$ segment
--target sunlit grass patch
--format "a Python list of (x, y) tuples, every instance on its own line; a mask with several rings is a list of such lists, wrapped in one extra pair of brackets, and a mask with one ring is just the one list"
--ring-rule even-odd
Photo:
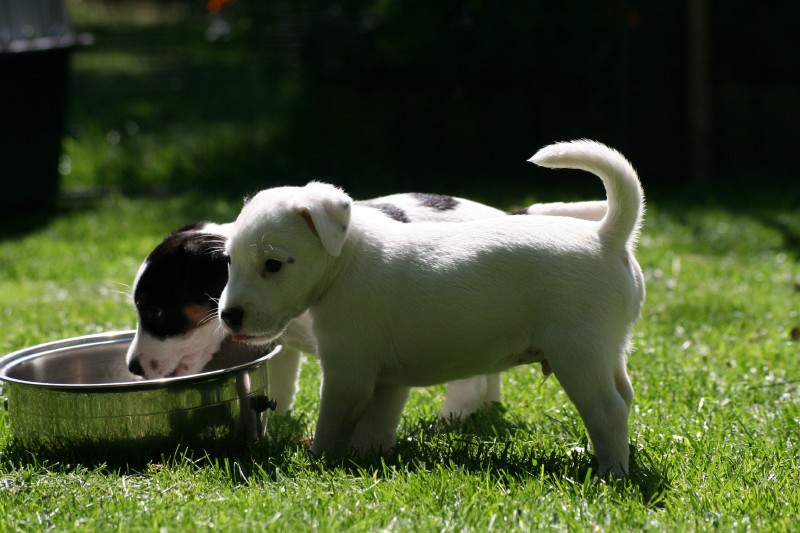
[[(319, 368), (310, 356), (303, 365), (301, 388), (291, 416), (271, 421), (272, 441), (228, 457), (179, 453), (131, 467), (47, 462), (15, 450), (9, 427), (0, 431), (0, 509), (5, 527), (235, 528), (456, 530), (469, 529), (691, 529), (700, 528), (789, 530), (800, 508), (795, 484), (800, 474), (796, 449), (800, 426), (800, 376), (796, 362), (800, 346), (790, 331), (800, 325), (797, 258), (781, 230), (747, 214), (695, 208), (689, 218), (652, 200), (638, 256), (648, 279), (648, 295), (629, 362), (636, 397), (631, 418), (631, 477), (621, 481), (599, 480), (583, 424), (555, 378), (544, 379), (537, 367), (520, 367), (504, 374), (504, 404), (463, 423), (444, 423), (436, 418), (444, 399), (444, 386), (414, 390), (402, 420), (395, 453), (385, 458), (332, 462), (309, 457), (304, 442), (312, 430), (318, 407)], [(188, 194), (165, 199), (102, 197), (70, 206), (13, 237), (6, 237), (0, 250), (0, 309), (3, 352), (68, 336), (132, 327), (136, 319), (125, 293), (142, 258), (171, 229), (196, 219), (231, 220), (239, 209), (240, 201)], [(780, 211), (775, 216), (796, 225), (797, 213)], [(723, 227), (735, 227), (735, 238), (726, 235)]]

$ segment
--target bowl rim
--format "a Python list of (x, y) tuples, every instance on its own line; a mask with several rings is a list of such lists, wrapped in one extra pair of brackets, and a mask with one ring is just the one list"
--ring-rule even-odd
[(67, 338), (35, 345), (12, 352), (0, 358), (0, 381), (31, 387), (82, 392), (103, 392), (143, 390), (176, 386), (210, 380), (256, 366), (271, 359), (281, 351), (282, 345), (278, 344), (266, 353), (252, 361), (221, 369), (183, 376), (146, 380), (100, 383), (59, 383), (32, 381), (16, 378), (8, 375), (8, 371), (15, 367), (45, 354), (83, 347), (119, 343), (133, 340), (136, 330), (120, 330)]

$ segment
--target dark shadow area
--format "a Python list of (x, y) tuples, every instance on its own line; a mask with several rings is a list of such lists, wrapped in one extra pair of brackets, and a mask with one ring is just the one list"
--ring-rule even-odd
[(784, 247), (792, 256), (796, 260), (800, 260), (800, 228), (797, 224), (793, 225), (772, 215), (765, 215), (755, 215), (757, 219), (763, 224), (780, 232), (784, 242)]
[(419, 0), (390, 4), (365, 0), (343, 4), (314, 0), (297, 2), (243, 3), (239, 6), (255, 22), (248, 36), (266, 72), (297, 78), (297, 91), (281, 119), (282, 127), (274, 145), (294, 176), (331, 176), (347, 187), (379, 186), (409, 190), (419, 184), (472, 191), (527, 183), (531, 172), (522, 164), (538, 147), (555, 141), (581, 137), (595, 138), (618, 148), (636, 163), (646, 183), (687, 183), (690, 177), (690, 113), (703, 112), (711, 118), (708, 149), (713, 163), (707, 180), (722, 178), (732, 171), (755, 172), (763, 179), (798, 168), (793, 148), (799, 136), (780, 109), (795, 109), (800, 79), (790, 60), (800, 43), (784, 11), (780, 16), (767, 6), (738, 1), (711, 6), (706, 14), (708, 110), (690, 107), (694, 92), (688, 58), (698, 44), (689, 39), (690, 16), (684, 5), (671, 2), (539, 2), (502, 4), (453, 1), (430, 3)]
[[(397, 471), (413, 472), (433, 470), (443, 467), (462, 469), (474, 473), (489, 473), (496, 482), (504, 484), (514, 481), (537, 478), (546, 483), (568, 482), (582, 484), (591, 478), (592, 482), (614, 483), (625, 493), (624, 482), (607, 477), (597, 477), (597, 461), (593, 456), (583, 451), (563, 454), (555, 452), (541, 453), (515, 441), (519, 435), (536, 436), (536, 427), (528, 423), (507, 418), (503, 405), (495, 404), (492, 408), (477, 413), (465, 421), (443, 421), (437, 418), (417, 420), (407, 427), (402, 427), (396, 446), (388, 456), (374, 454), (366, 457), (324, 458), (306, 457), (321, 472), (328, 469), (341, 469), (355, 476), (391, 477)], [(306, 445), (297, 446), (298, 435), (285, 434), (271, 445), (253, 450), (254, 454), (241, 465), (239, 481), (250, 476), (255, 468), (270, 479), (279, 472), (283, 475), (291, 471), (296, 459), (290, 455), (304, 449)], [(643, 501), (659, 506), (665, 492), (671, 490), (671, 484), (664, 473), (647, 453), (634, 444), (631, 448), (630, 474), (625, 479), (642, 495)], [(585, 437), (581, 448), (586, 449)], [(281, 451), (275, 444), (286, 447)]]
[[(800, 259), (800, 224), (794, 214), (800, 212), (800, 188), (793, 183), (794, 178), (778, 176), (762, 180), (757, 177), (734, 174), (716, 183), (703, 185), (657, 183), (645, 188), (646, 202), (657, 206), (659, 210), (667, 213), (685, 227), (692, 227), (696, 224), (689, 217), (699, 210), (720, 210), (742, 219), (750, 219), (778, 232), (783, 240), (782, 248), (796, 260)], [(645, 228), (648, 224), (647, 214), (645, 215)]]
[[(688, 16), (683, 5), (672, 2), (541, 2), (501, 4), (462, 1), (385, 3), (366, 0), (345, 3), (317, 0), (263, 2), (240, 0), (222, 9), (232, 31), (222, 40), (207, 42), (208, 17), (194, 6), (181, 18), (146, 23), (96, 21), (79, 28), (95, 35), (95, 45), (82, 53), (82, 67), (72, 74), (68, 136), (78, 142), (109, 131), (117, 144), (96, 149), (115, 153), (115, 159), (98, 154), (100, 184), (125, 191), (154, 185), (144, 160), (165, 141), (182, 153), (155, 186), (179, 186), (226, 198), (277, 185), (303, 183), (311, 179), (332, 180), (360, 198), (403, 191), (426, 191), (463, 195), (497, 204), (531, 196), (545, 200), (601, 197), (598, 180), (538, 170), (525, 161), (543, 144), (579, 137), (595, 138), (619, 149), (636, 165), (648, 192), (662, 186), (680, 201), (713, 200), (717, 190), (693, 183), (684, 192), (674, 192), (690, 183), (689, 141)], [(708, 17), (711, 134), (709, 144), (713, 165), (707, 179), (715, 185), (727, 183), (732, 173), (755, 176), (761, 184), (790, 185), (797, 165), (797, 131), (790, 123), (800, 79), (790, 60), (800, 45), (800, 37), (790, 26), (792, 6), (778, 10), (738, 0), (709, 8)]]
[(29, 233), (45, 227), (55, 219), (65, 213), (49, 208), (43, 208), (39, 210), (28, 211), (3, 217), (0, 226), (0, 241), (15, 239)]
[(76, 448), (56, 454), (42, 450), (32, 450), (22, 447), (12, 439), (0, 453), (3, 461), (16, 467), (29, 466), (61, 471), (77, 468), (102, 469), (130, 474), (145, 473), (155, 464), (166, 466), (190, 463), (196, 467), (215, 466), (224, 470), (233, 484), (246, 484), (258, 479), (274, 481), (280, 476), (291, 476), (296, 469), (312, 469), (322, 473), (328, 470), (343, 470), (353, 476), (391, 477), (397, 472), (429, 471), (441, 467), (462, 469), (472, 473), (489, 473), (494, 481), (502, 484), (536, 478), (545, 483), (608, 483), (614, 485), (627, 500), (631, 487), (639, 493), (646, 504), (662, 508), (664, 494), (672, 490), (671, 483), (654, 459), (640, 446), (632, 443), (630, 471), (624, 480), (597, 476), (597, 460), (585, 451), (587, 443), (584, 437), (579, 451), (541, 453), (514, 439), (519, 434), (536, 436), (536, 427), (529, 423), (509, 419), (501, 405), (478, 413), (464, 422), (421, 419), (404, 428), (394, 450), (387, 456), (372, 454), (366, 457), (320, 458), (309, 455), (307, 438), (310, 422), (303, 416), (285, 415), (271, 419), (269, 437), (260, 443), (213, 449), (205, 449), (182, 446), (167, 450), (126, 450)]
[(79, 212), (84, 212), (94, 210), (98, 203), (98, 198), (86, 198), (77, 201), (61, 199), (48, 206), (40, 206), (35, 209), (12, 213), (0, 218), (0, 241), (15, 239), (48, 226), (52, 222), (60, 217)]
[(257, 443), (243, 439), (237, 442), (227, 440), (213, 443), (207, 439), (200, 443), (187, 440), (168, 446), (163, 445), (163, 440), (153, 439), (157, 444), (150, 446), (143, 441), (135, 446), (119, 444), (113, 445), (89, 445), (73, 442), (34, 447), (26, 446), (12, 437), (0, 452), (2, 460), (13, 465), (38, 466), (54, 468), (73, 468), (77, 467), (98, 468), (102, 467), (127, 473), (144, 472), (154, 463), (175, 463), (189, 461), (197, 465), (224, 462), (252, 463), (252, 458), (287, 457), (301, 445), (301, 437), (306, 431), (309, 423), (304, 418), (286, 415), (269, 419), (270, 429), (266, 438)]

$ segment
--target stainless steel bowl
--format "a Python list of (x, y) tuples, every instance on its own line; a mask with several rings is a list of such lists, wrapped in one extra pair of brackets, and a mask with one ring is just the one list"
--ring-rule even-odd
[(266, 433), (266, 409), (275, 407), (268, 398), (268, 360), (280, 350), (279, 346), (267, 352), (254, 350), (240, 343), (226, 342), (201, 374), (146, 381), (128, 372), (124, 356), (135, 333), (130, 330), (72, 338), (31, 347), (0, 358), (0, 378), (3, 382), (2, 395), (14, 437), (24, 448), (52, 452), (117, 451), (125, 453), (150, 453), (155, 450), (170, 451), (181, 445), (202, 449), (218, 449), (261, 439)]

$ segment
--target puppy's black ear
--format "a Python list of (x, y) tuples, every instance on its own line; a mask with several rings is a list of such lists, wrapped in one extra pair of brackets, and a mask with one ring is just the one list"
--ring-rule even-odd
[(207, 304), (216, 309), (216, 301), (220, 296), (227, 282), (228, 276), (227, 258), (225, 254), (225, 244), (226, 240), (224, 236), (200, 232), (188, 233), (182, 243), (182, 262), (183, 268), (181, 274), (183, 278), (180, 282), (192, 295), (192, 302)]

